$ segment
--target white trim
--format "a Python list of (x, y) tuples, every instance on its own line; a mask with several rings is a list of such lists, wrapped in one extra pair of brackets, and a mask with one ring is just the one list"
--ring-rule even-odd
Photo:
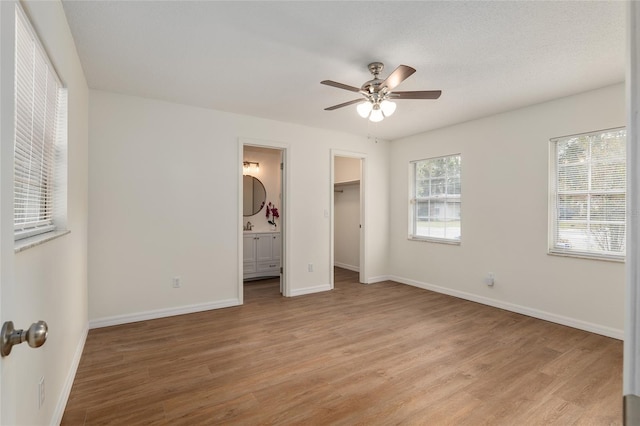
[(36, 236), (43, 234), (48, 233), (54, 232), (56, 229), (55, 225), (52, 223), (44, 225), (31, 227), (21, 230), (16, 231), (14, 234), (14, 239), (16, 242)]
[(95, 319), (89, 321), (89, 328), (92, 329), (137, 322), (180, 315), (218, 309), (242, 305), (238, 299), (227, 299), (221, 301), (183, 306), (179, 307), (147, 311), (131, 314), (120, 315)]
[(591, 260), (605, 261), (612, 262), (622, 263), (626, 263), (626, 255), (621, 256), (592, 254), (588, 253), (563, 251), (558, 249), (552, 250), (550, 248), (547, 254), (551, 256), (556, 256), (576, 258)]
[(386, 281), (392, 280), (392, 277), (387, 275), (383, 275), (381, 276), (371, 277), (367, 280), (366, 284), (373, 284)]
[(41, 234), (37, 235), (17, 241), (15, 241), (14, 251), (16, 254), (18, 253), (37, 246), (58, 238), (68, 234), (72, 231), (68, 230), (55, 230), (45, 234)]
[(50, 425), (54, 426), (60, 424), (69, 398), (81, 358), (88, 334), (89, 329), (89, 325), (86, 324), (79, 341), (68, 373), (66, 378), (60, 395), (58, 401), (51, 419)]
[(604, 326), (548, 312), (494, 299), (465, 292), (396, 276), (390, 276), (388, 279), (404, 284), (436, 292), (483, 304), (540, 319), (586, 331), (622, 340), (624, 335), (624, 330)]
[(332, 290), (331, 285), (329, 284), (326, 284), (322, 285), (297, 289), (291, 289), (290, 295), (293, 297), (294, 296), (298, 296), (316, 293)]
[(420, 236), (412, 235), (411, 234), (406, 238), (410, 241), (425, 242), (436, 243), (454, 245), (461, 246), (461, 240), (457, 239), (450, 239), (434, 237)]
[(334, 266), (356, 272), (359, 272), (360, 268), (358, 266), (350, 265), (338, 262), (334, 262)]

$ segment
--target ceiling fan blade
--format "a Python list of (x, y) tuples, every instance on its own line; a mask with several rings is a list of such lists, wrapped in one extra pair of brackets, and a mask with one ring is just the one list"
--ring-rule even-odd
[(405, 65), (399, 65), (380, 85), (380, 89), (386, 88), (389, 92), (403, 81), (417, 71), (413, 68)]
[(358, 103), (360, 103), (364, 101), (364, 99), (357, 99), (355, 100), (349, 101), (344, 103), (325, 108), (326, 111), (331, 111), (340, 108)]
[(438, 99), (441, 95), (442, 91), (438, 90), (434, 90), (432, 91), (396, 91), (389, 94), (389, 98), (400, 99)]
[(329, 80), (328, 80), (321, 81), (321, 85), (322, 84), (342, 89), (347, 90), (354, 92), (360, 92), (360, 88), (358, 88), (344, 84)]

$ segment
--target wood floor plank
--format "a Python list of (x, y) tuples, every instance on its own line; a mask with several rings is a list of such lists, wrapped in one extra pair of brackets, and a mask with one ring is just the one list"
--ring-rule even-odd
[(621, 424), (622, 342), (609, 338), (389, 281), (367, 286), (357, 283), (357, 273), (336, 268), (334, 291), (289, 298), (280, 297), (278, 280), (263, 280), (245, 284), (244, 306), (235, 307), (100, 329), (90, 331), (62, 422), (66, 425), (322, 424), (349, 425), (403, 424), (408, 425), (580, 425)]

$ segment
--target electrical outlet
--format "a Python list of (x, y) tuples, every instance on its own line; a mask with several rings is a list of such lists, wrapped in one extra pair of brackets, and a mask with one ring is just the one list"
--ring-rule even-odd
[(181, 286), (181, 277), (177, 276), (175, 277), (173, 277), (172, 283), (172, 287), (175, 288), (180, 288)]
[(38, 396), (37, 394), (38, 409), (39, 409), (44, 405), (45, 399), (45, 379), (43, 375), (39, 380), (37, 390)]
[(494, 273), (490, 272), (489, 272), (486, 277), (484, 281), (487, 286), (491, 287), (494, 285), (495, 281), (495, 277)]
[(313, 272), (313, 265), (314, 264), (310, 263), (308, 265), (308, 272)]

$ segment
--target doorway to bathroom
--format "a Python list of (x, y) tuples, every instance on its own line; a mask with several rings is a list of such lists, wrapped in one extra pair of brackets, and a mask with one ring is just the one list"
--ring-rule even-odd
[(273, 292), (284, 295), (288, 294), (286, 282), (285, 253), (286, 216), (285, 211), (285, 182), (286, 148), (264, 144), (259, 141), (241, 141), (242, 177), (240, 202), (242, 214), (240, 262), (239, 298), (243, 302), (245, 297), (254, 297)]

